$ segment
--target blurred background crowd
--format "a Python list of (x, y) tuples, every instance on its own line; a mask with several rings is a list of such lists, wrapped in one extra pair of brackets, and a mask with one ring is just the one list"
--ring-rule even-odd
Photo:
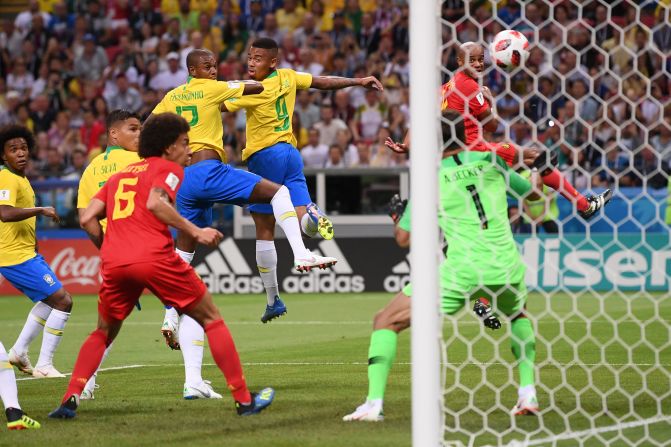
[[(109, 109), (126, 108), (147, 116), (166, 91), (186, 81), (185, 57), (192, 48), (210, 48), (219, 57), (219, 79), (246, 79), (246, 53), (251, 39), (270, 36), (281, 45), (281, 66), (320, 75), (358, 77), (373, 74), (383, 81), (385, 93), (353, 88), (335, 92), (300, 91), (292, 123), (306, 166), (335, 168), (407, 166), (407, 159), (383, 148), (386, 137), (401, 140), (409, 127), (408, 89), (409, 67), (408, 4), (403, 0), (28, 0), (27, 9), (0, 23), (0, 124), (19, 122), (36, 132), (37, 146), (29, 172), (31, 179), (78, 178), (89, 160), (106, 146), (104, 118)], [(509, 139), (520, 146), (541, 144), (559, 153), (560, 167), (579, 188), (631, 186), (666, 187), (671, 164), (671, 29), (668, 2), (600, 1), (502, 1), (494, 9), (491, 1), (472, 1), (467, 16), (463, 0), (443, 1), (444, 81), (456, 68), (456, 42), (473, 41), (489, 42), (500, 29), (513, 28), (526, 34), (533, 46), (525, 69), (511, 75), (490, 67), (484, 81), (496, 96), (498, 114), (508, 123), (486, 138), (493, 140)], [(238, 163), (244, 143), (244, 112), (223, 115), (225, 146), (233, 163)]]

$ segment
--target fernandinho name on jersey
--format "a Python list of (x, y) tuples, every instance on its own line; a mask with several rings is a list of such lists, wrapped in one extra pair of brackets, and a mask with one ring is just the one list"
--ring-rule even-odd
[(194, 92), (186, 91), (178, 92), (173, 90), (170, 94), (170, 101), (189, 101), (202, 99), (204, 98), (204, 94), (203, 90), (193, 91)]

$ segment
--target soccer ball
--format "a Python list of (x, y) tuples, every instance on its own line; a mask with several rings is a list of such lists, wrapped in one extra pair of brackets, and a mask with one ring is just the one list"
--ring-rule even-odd
[(494, 38), (490, 46), (490, 54), (494, 63), (499, 67), (510, 70), (524, 65), (528, 55), (528, 50), (529, 43), (526, 37), (518, 31), (510, 30), (505, 30), (498, 33)]

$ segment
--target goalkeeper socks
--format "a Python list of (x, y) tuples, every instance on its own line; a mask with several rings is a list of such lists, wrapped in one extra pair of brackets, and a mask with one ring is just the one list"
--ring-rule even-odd
[(311, 238), (315, 238), (318, 232), (318, 226), (306, 212), (303, 216), (301, 220), (301, 228), (304, 234)]
[(295, 258), (301, 259), (309, 256), (308, 251), (303, 242), (300, 228), (295, 210), (291, 201), (289, 190), (285, 186), (281, 186), (271, 201), (274, 215), (277, 222), (284, 232), (291, 246)]
[(112, 347), (111, 343), (105, 350), (101, 361), (99, 366), (95, 373), (94, 373), (86, 384), (84, 388), (84, 390), (88, 390), (92, 393), (94, 392), (96, 384), (97, 374), (100, 368), (104, 362), (106, 358), (107, 358)]
[(179, 336), (180, 346), (184, 362), (185, 372), (185, 380), (186, 384), (193, 386), (200, 384), (203, 380), (201, 376), (204, 345), (204, 331), (201, 325), (193, 319), (185, 314), (181, 316), (179, 328)]
[(35, 339), (38, 334), (42, 332), (52, 310), (52, 308), (43, 302), (38, 302), (32, 308), (22, 330), (13, 347), (14, 352), (19, 355), (27, 353), (31, 342)]
[(242, 366), (232, 337), (222, 318), (206, 325), (205, 330), (212, 355), (216, 363), (226, 378), (229, 390), (231, 390), (234, 400), (244, 404), (251, 402), (251, 395), (247, 387), (243, 373)]
[(279, 288), (277, 276), (277, 254), (274, 241), (260, 240), (256, 240), (256, 255), (257, 267), (265, 288), (267, 296), (267, 303), (269, 306), (273, 306), (275, 296), (279, 296)]
[(105, 351), (108, 346), (108, 340), (106, 334), (102, 330), (98, 329), (89, 335), (80, 349), (72, 374), (67, 390), (63, 398), (62, 403), (64, 404), (73, 394), (79, 397), (89, 379), (98, 368), (102, 361)]
[(520, 388), (535, 384), (534, 375), (534, 365), (536, 353), (535, 348), (535, 337), (531, 322), (526, 316), (513, 321), (511, 325), (511, 346), (513, 354), (518, 361), (518, 365), (520, 380)]
[(396, 355), (398, 334), (392, 330), (386, 329), (380, 329), (373, 332), (371, 336), (368, 358), (368, 370), (369, 388), (367, 400), (383, 399), (389, 373)]
[(542, 177), (542, 182), (558, 192), (569, 201), (575, 202), (578, 211), (584, 211), (589, 208), (589, 204), (585, 197), (576, 190), (555, 167), (550, 173)]
[(70, 314), (69, 312), (64, 312), (59, 310), (53, 309), (48, 318), (44, 327), (42, 345), (36, 368), (52, 365), (54, 353), (61, 341), (64, 328), (69, 318)]
[(16, 382), (13, 367), (9, 362), (9, 358), (4, 346), (0, 342), (0, 399), (2, 400), (5, 409), (13, 408), (17, 409), (21, 408), (18, 401), (18, 396)]

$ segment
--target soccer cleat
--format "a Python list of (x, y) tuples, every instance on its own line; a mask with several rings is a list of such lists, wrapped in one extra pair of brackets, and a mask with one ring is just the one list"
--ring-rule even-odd
[(595, 196), (590, 195), (586, 198), (589, 204), (589, 208), (584, 211), (579, 211), (579, 213), (583, 218), (587, 220), (591, 218), (596, 212), (602, 208), (611, 200), (612, 196), (612, 192), (610, 189), (606, 189), (604, 192)]
[(287, 309), (285, 305), (279, 296), (275, 296), (274, 301), (272, 305), (267, 305), (264, 313), (261, 318), (261, 322), (265, 324), (266, 323), (287, 313)]
[(178, 322), (174, 321), (170, 318), (166, 318), (163, 323), (162, 327), (161, 332), (165, 340), (167, 345), (173, 350), (180, 350), (180, 345), (178, 339)]
[(311, 203), (306, 206), (306, 211), (311, 220), (317, 225), (317, 230), (324, 240), (329, 240), (333, 239), (334, 235), (333, 225), (331, 221), (315, 203)]
[(299, 259), (294, 259), (294, 265), (297, 271), (302, 272), (308, 272), (315, 268), (325, 269), (336, 264), (338, 259), (332, 257), (328, 257), (316, 255), (308, 251), (309, 255), (307, 258)]
[(80, 400), (94, 400), (95, 398), (94, 391), (100, 387), (96, 383), (92, 389), (85, 388), (82, 392), (80, 396)]
[(263, 389), (258, 393), (251, 393), (251, 397), (252, 399), (250, 403), (246, 405), (236, 401), (236, 410), (238, 415), (243, 416), (254, 415), (259, 413), (262, 411), (272, 403), (274, 399), (275, 392), (273, 388), (268, 387)]
[(20, 430), (37, 429), (41, 428), (41, 424), (33, 419), (24, 414), (22, 410), (14, 408), (9, 408), (5, 410), (8, 419), (7, 426), (8, 430)]
[(214, 391), (211, 385), (210, 381), (205, 380), (200, 383), (194, 386), (189, 385), (185, 383), (183, 391), (183, 397), (185, 400), (206, 399), (222, 399), (222, 395)]
[(384, 419), (382, 401), (381, 399), (371, 400), (367, 400), (363, 404), (356, 408), (354, 412), (343, 417), (343, 421), (349, 422), (350, 421), (365, 421), (376, 422), (385, 420)]
[(476, 315), (481, 319), (485, 327), (495, 330), (501, 328), (501, 323), (496, 314), (492, 310), (491, 306), (489, 302), (486, 298), (480, 298), (475, 301), (473, 310)]
[(48, 414), (48, 418), (65, 419), (73, 419), (76, 415), (76, 410), (79, 404), (79, 398), (73, 394), (63, 403), (55, 410)]
[(41, 366), (43, 367), (38, 366), (33, 369), (33, 377), (38, 378), (62, 378), (67, 377), (61, 373), (52, 365)]
[(15, 350), (12, 347), (9, 352), (9, 362), (18, 369), (22, 372), (29, 375), (33, 375), (33, 367), (28, 356), (28, 352), (21, 354), (17, 354)]
[(536, 415), (540, 412), (536, 395), (532, 395), (522, 398), (520, 398), (515, 406), (511, 412), (515, 415)]

